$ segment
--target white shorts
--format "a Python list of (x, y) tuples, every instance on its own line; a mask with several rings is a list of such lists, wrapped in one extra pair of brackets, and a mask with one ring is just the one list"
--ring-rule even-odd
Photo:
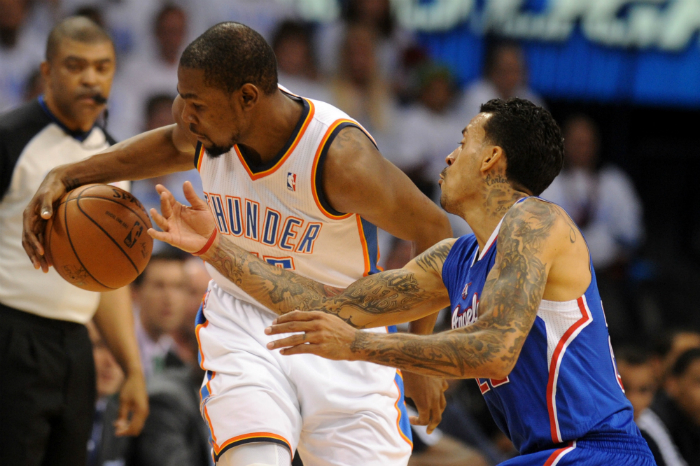
[(281, 356), (278, 351), (269, 351), (265, 345), (280, 336), (266, 336), (264, 330), (277, 316), (265, 308), (238, 300), (224, 291), (212, 281), (196, 321), (196, 332), (199, 344), (201, 367), (207, 371), (201, 390), (201, 412), (210, 429), (213, 454), (217, 460), (227, 449), (244, 443), (266, 441), (279, 443), (289, 448), (293, 455), (298, 448), (305, 466), (337, 465), (342, 466), (393, 466), (406, 465), (412, 450), (410, 427), (403, 399), (403, 384), (400, 373), (394, 369), (365, 362), (331, 361), (312, 355)]

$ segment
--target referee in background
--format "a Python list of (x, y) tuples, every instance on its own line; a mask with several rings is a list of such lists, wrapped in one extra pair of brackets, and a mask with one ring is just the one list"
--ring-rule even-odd
[(146, 390), (135, 335), (128, 288), (99, 294), (73, 287), (52, 269), (46, 275), (35, 269), (27, 259), (22, 246), (22, 213), (48, 171), (58, 165), (79, 161), (110, 146), (115, 141), (95, 123), (103, 111), (110, 91), (116, 65), (113, 43), (106, 32), (86, 17), (72, 17), (60, 22), (49, 34), (46, 50), (46, 61), (41, 64), (41, 72), (46, 84), (45, 94), (34, 101), (0, 116), (0, 465), (25, 466), (78, 466), (86, 464), (86, 448), (93, 422), (96, 392), (95, 369), (90, 341), (85, 324), (93, 318), (127, 376), (120, 393), (120, 409), (116, 429), (117, 435), (137, 435), (143, 426), (148, 410)]

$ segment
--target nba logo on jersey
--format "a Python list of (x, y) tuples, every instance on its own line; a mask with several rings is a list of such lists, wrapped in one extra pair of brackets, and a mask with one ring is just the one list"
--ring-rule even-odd
[(292, 191), (296, 191), (296, 174), (289, 172), (288, 171), (287, 178), (287, 188)]

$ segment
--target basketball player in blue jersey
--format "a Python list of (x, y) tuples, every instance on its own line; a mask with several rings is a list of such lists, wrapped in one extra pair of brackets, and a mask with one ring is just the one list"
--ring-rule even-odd
[[(171, 194), (160, 186), (163, 215), (153, 216), (163, 232), (150, 231), (151, 235), (192, 252), (208, 246), (203, 258), (261, 302), (283, 315), (265, 332), (272, 335), (295, 333), (267, 345), (287, 355), (309, 353), (340, 360), (367, 361), (429, 375), (475, 378), (497, 424), (522, 454), (502, 464), (535, 466), (578, 465), (652, 466), (655, 462), (635, 423), (616, 369), (605, 318), (587, 246), (576, 225), (559, 206), (537, 198), (561, 170), (564, 144), (558, 127), (547, 111), (522, 99), (490, 100), (464, 130), (458, 148), (446, 158), (448, 166), (441, 175), (441, 203), (446, 210), (459, 215), (470, 224), (475, 234), (442, 241), (410, 262), (406, 267), (362, 278), (345, 289), (336, 289), (267, 265), (215, 232), (211, 215), (189, 186), (185, 189), (191, 208), (177, 204)], [(447, 304), (451, 305), (453, 330), (431, 336), (371, 334), (357, 329), (411, 321)]]
[[(139, 135), (84, 161), (59, 167), (49, 173), (25, 212), (23, 245), (36, 268), (48, 269), (39, 238), (57, 200), (67, 191), (84, 184), (154, 177), (197, 167), (219, 232), (272, 264), (343, 289), (359, 278), (377, 271), (377, 227), (414, 243), (420, 252), (452, 234), (445, 214), (417, 189), (402, 172), (382, 157), (369, 134), (348, 115), (326, 103), (300, 97), (278, 87), (275, 56), (260, 34), (239, 23), (220, 23), (192, 42), (182, 54), (178, 71), (178, 93), (172, 108), (177, 124)], [(212, 280), (197, 321), (196, 332), (200, 346), (201, 366), (208, 371), (202, 387), (202, 413), (210, 428), (213, 456), (219, 466), (288, 466), (297, 447), (306, 466), (326, 465), (405, 466), (411, 453), (410, 433), (401, 388), (417, 403), (421, 420), (432, 428), (440, 421), (446, 385), (443, 379), (406, 373), (403, 380), (396, 369), (363, 362), (328, 361), (314, 356), (287, 358), (265, 348), (272, 339), (263, 333), (277, 315), (242, 290), (235, 283), (208, 265)], [(413, 324), (412, 331), (431, 334), (435, 318), (433, 314)]]

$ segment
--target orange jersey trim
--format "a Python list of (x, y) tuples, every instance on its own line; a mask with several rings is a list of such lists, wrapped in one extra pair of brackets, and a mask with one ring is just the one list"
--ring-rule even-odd
[(312, 171), (311, 180), (312, 193), (315, 202), (320, 211), (327, 217), (334, 220), (342, 220), (350, 217), (354, 214), (350, 213), (339, 216), (327, 211), (321, 204), (316, 188), (316, 183), (318, 168), (318, 163), (331, 135), (339, 125), (347, 123), (351, 124), (364, 132), (373, 142), (376, 146), (376, 142), (372, 136), (360, 125), (356, 121), (348, 119), (339, 119), (332, 123), (324, 135), (319, 145), (315, 155)]
[[(396, 423), (397, 429), (399, 433), (405, 442), (406, 441), (413, 449), (413, 443), (402, 431), (400, 426), (400, 422), (402, 415), (401, 411), (398, 404), (402, 397), (402, 393), (395, 379), (394, 382), (398, 392), (398, 396), (394, 405), (395, 409), (396, 409), (398, 414)], [(401, 371), (397, 369), (397, 373), (403, 381), (403, 377)]]
[(205, 156), (205, 152), (204, 145), (200, 143), (198, 146), (198, 150), (196, 154), (196, 168), (198, 172), (201, 172), (202, 163)]
[(241, 163), (252, 180), (256, 180), (272, 174), (278, 170), (281, 166), (289, 157), (292, 154), (309, 125), (315, 113), (315, 106), (309, 99), (303, 99), (309, 104), (309, 111), (305, 120), (301, 128), (295, 137), (293, 142), (289, 148), (278, 162), (271, 168), (262, 172), (254, 173), (249, 167), (241, 153), (237, 145), (233, 147)]
[(256, 439), (271, 439), (281, 441), (285, 443), (291, 452), (294, 452), (289, 441), (283, 437), (279, 435), (267, 432), (255, 432), (234, 437), (226, 441), (219, 447), (214, 441), (214, 450), (217, 456), (218, 456), (221, 451), (230, 445), (243, 441), (247, 440)]

